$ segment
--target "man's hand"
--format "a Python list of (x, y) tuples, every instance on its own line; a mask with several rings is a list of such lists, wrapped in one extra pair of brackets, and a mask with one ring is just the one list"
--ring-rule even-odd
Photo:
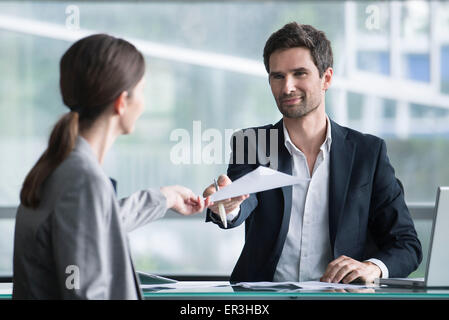
[(177, 185), (173, 186), (160, 187), (161, 192), (163, 193), (167, 200), (167, 208), (170, 208), (179, 213), (183, 215), (189, 215), (203, 211), (204, 208), (209, 206), (209, 197), (204, 201), (200, 196), (196, 196), (191, 190), (182, 186)]
[[(219, 215), (218, 203), (223, 203), (225, 210), (227, 214), (232, 211), (238, 208), (243, 201), (249, 197), (248, 193), (247, 195), (243, 195), (238, 197), (223, 200), (215, 203), (210, 201), (209, 205), (209, 209), (215, 214)], [(220, 188), (224, 187), (232, 183), (229, 177), (225, 175), (220, 175), (217, 181)], [(216, 192), (214, 184), (212, 184), (206, 188), (203, 193), (203, 197), (208, 197)]]
[(357, 279), (362, 282), (369, 283), (374, 282), (374, 279), (381, 277), (381, 270), (378, 266), (373, 263), (368, 261), (360, 262), (349, 257), (343, 255), (331, 262), (329, 264), (324, 274), (320, 280), (324, 282), (329, 282), (338, 283), (341, 281), (344, 283), (349, 283)]

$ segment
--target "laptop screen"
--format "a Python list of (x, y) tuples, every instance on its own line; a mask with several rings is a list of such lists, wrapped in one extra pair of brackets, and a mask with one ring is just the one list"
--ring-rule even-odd
[(426, 273), (426, 286), (449, 286), (449, 249), (448, 251), (449, 243), (449, 187), (439, 187), (437, 193), (435, 208), (435, 214), (433, 222)]

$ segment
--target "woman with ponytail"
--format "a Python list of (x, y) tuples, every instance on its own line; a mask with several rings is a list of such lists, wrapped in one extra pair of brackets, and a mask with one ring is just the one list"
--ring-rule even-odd
[(47, 148), (25, 179), (20, 195), (21, 204), (17, 212), (15, 230), (13, 268), (13, 299), (140, 299), (141, 295), (128, 244), (127, 232), (163, 216), (170, 208), (183, 215), (190, 215), (201, 211), (209, 205), (209, 200), (204, 201), (190, 190), (181, 186), (171, 186), (140, 191), (120, 200), (116, 199), (113, 185), (101, 168), (105, 155), (119, 135), (131, 133), (144, 107), (144, 81), (145, 63), (142, 55), (130, 42), (104, 34), (97, 34), (82, 39), (73, 44), (63, 56), (60, 62), (60, 88), (64, 104), (70, 109), (56, 124), (50, 136)]

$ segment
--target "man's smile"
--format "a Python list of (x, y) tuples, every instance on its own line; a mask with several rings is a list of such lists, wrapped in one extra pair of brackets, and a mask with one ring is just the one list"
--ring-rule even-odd
[(303, 98), (299, 96), (295, 96), (293, 97), (285, 98), (281, 100), (282, 105), (293, 105), (297, 104), (303, 100)]

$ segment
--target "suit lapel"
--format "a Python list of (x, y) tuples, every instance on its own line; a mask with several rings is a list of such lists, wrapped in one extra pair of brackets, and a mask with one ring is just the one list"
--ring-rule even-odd
[[(286, 186), (281, 188), (282, 190), (284, 201), (284, 207), (279, 236), (276, 247), (276, 253), (278, 250), (282, 250), (288, 230), (289, 226), (291, 212), (292, 202), (292, 186)], [(279, 152), (277, 161), (278, 171), (291, 175), (292, 173), (292, 158), (290, 154), (286, 148), (284, 142), (283, 121), (281, 120), (273, 126), (278, 130), (278, 152)]]
[(347, 194), (351, 175), (355, 151), (355, 145), (346, 137), (347, 131), (331, 120), (331, 129), (332, 141), (330, 155), (329, 195), (329, 229), (332, 252), (335, 253), (335, 244), (338, 228)]

